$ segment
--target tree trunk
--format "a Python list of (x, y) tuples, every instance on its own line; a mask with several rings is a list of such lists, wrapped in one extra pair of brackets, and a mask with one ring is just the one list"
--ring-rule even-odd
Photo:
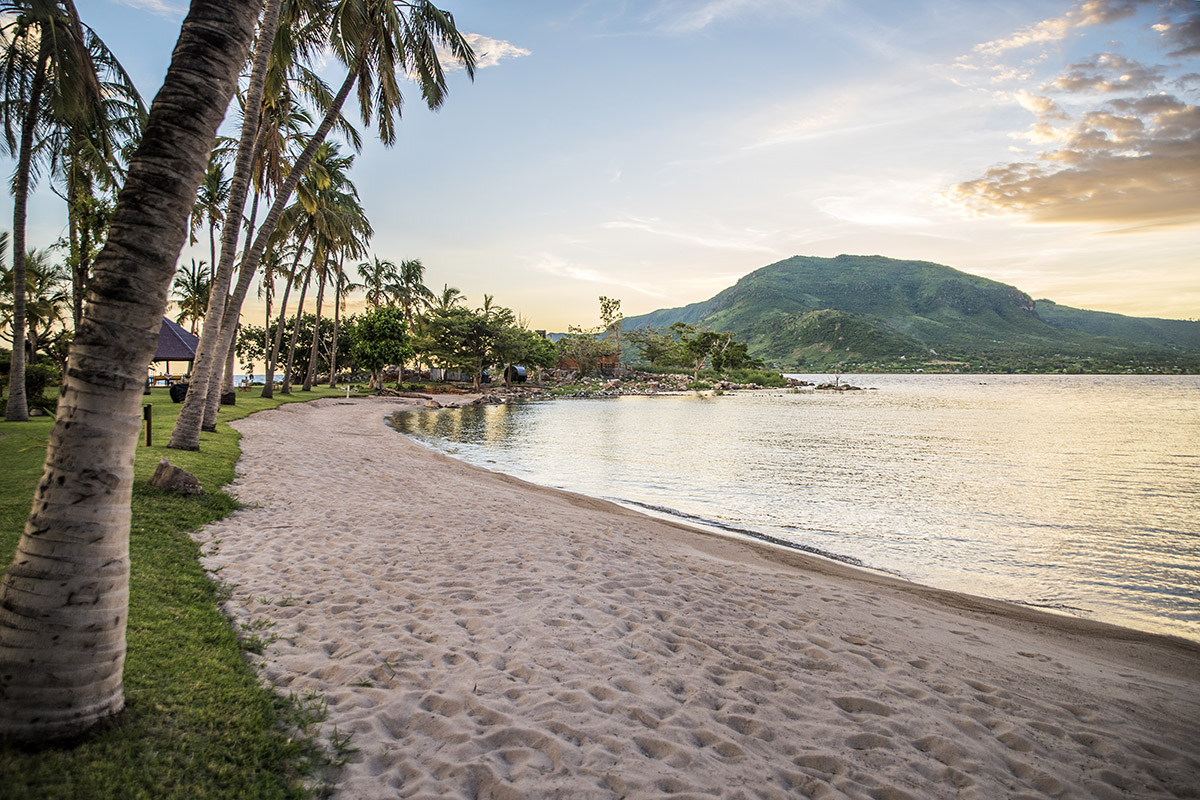
[(77, 735), (119, 712), (124, 704), (122, 685), (129, 581), (128, 545), (134, 454), (142, 424), (142, 391), (197, 189), (204, 174), (216, 129), (226, 111), (251, 40), (260, 3), (243, 0), (192, 0), (164, 84), (150, 110), (147, 126), (118, 200), (106, 246), (96, 262), (84, 318), (71, 347), (68, 366), (70, 379), (49, 438), (45, 465), (16, 554), (0, 585), (0, 737), (39, 742)]
[[(223, 225), (221, 256), (211, 289), (206, 323), (202, 331), (191, 375), (191, 385), (172, 432), (168, 448), (198, 450), (200, 432), (204, 421), (209, 380), (217, 376), (216, 368), (224, 363), (224, 352), (218, 349), (228, 289), (231, 282), (239, 232), (253, 165), (254, 145), (258, 133), (267, 68), (277, 27), (281, 0), (266, 0), (247, 97), (237, 159), (230, 185), (230, 197), (225, 219), (235, 222)], [(263, 7), (263, 0), (254, 0), (255, 9)]]
[(315, 376), (318, 357), (319, 331), (319, 325), (321, 318), (323, 295), (325, 284), (325, 275), (321, 275), (319, 279), (317, 301), (316, 299), (315, 320), (309, 362), (304, 382), (301, 391), (311, 391)]
[(280, 311), (277, 323), (273, 346), (267, 352), (264, 386), (261, 396), (265, 398), (272, 398), (274, 378), (276, 372), (278, 357), (282, 342), (282, 334), (287, 306), (288, 298), (296, 277), (296, 272), (303, 246), (303, 242), (301, 242), (289, 273), (280, 305)]
[(41, 42), (35, 74), (31, 82), (29, 104), (23, 119), (17, 169), (13, 180), (14, 218), (11, 238), (13, 247), (12, 274), (13, 279), (12, 350), (9, 379), (9, 394), (5, 417), (5, 421), (29, 421), (25, 383), (26, 361), (25, 347), (26, 339), (26, 263), (25, 240), (27, 209), (34, 129), (38, 118), (50, 45), (49, 36), (44, 36)]
[(330, 375), (329, 388), (336, 388), (337, 362), (337, 352), (340, 322), (340, 314), (343, 267), (344, 263), (340, 260), (337, 276), (335, 280), (335, 308), (332, 344), (330, 354)]
[(281, 388), (281, 394), (290, 394), (295, 352), (299, 336), (303, 308), (306, 294), (312, 272), (312, 265), (310, 264), (306, 271), (297, 308), (291, 337), (289, 343), (288, 356)]

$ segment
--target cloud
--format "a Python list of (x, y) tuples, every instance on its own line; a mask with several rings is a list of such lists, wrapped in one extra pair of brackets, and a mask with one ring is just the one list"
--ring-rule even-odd
[[(1092, 222), (1123, 227), (1200, 224), (1200, 114), (1194, 94), (1197, 84), (1176, 65), (1148, 66), (1118, 51), (1123, 45), (1109, 41), (1107, 50), (1070, 63), (1056, 75), (1042, 75), (1039, 90), (989, 90), (1000, 102), (1017, 104), (1035, 117), (1031, 126), (1013, 136), (1036, 149), (1019, 161), (994, 165), (977, 178), (954, 185), (946, 196), (981, 212), (1017, 213), (1039, 222)], [(1012, 49), (1042, 43), (1041, 54), (1050, 53), (1049, 45), (1079, 29), (1129, 18), (1147, 1), (1089, 0), (1079, 3), (1066, 14), (1025, 28), (1010, 37), (975, 47), (975, 53), (994, 76), (1007, 67), (996, 57)], [(1147, 28), (1158, 34), (1162, 46), (1184, 50), (1195, 36), (1196, 3), (1179, 0), (1156, 0), (1162, 17)]]
[(999, 55), (1009, 50), (1022, 48), (1037, 44), (1061, 41), (1077, 29), (1116, 21), (1135, 15), (1138, 6), (1151, 0), (1084, 0), (1062, 16), (1048, 19), (1026, 27), (1006, 38), (980, 44), (975, 47), (975, 52), (992, 56)]
[(663, 225), (660, 220), (653, 218), (626, 217), (625, 219), (612, 221), (602, 224), (603, 228), (611, 230), (632, 230), (708, 248), (725, 249), (747, 252), (755, 252), (777, 254), (775, 249), (762, 242), (773, 234), (767, 232), (748, 229), (743, 231), (719, 231), (707, 230), (703, 233), (674, 229)]
[(663, 0), (645, 15), (644, 19), (661, 30), (672, 33), (690, 33), (699, 31), (721, 21), (747, 15), (764, 15), (781, 13), (811, 15), (819, 13), (832, 4), (835, 0), (699, 0)]
[(666, 296), (661, 292), (639, 283), (622, 280), (611, 275), (567, 261), (550, 253), (541, 253), (534, 263), (535, 268), (556, 277), (629, 289), (654, 298), (661, 298)]
[(989, 167), (982, 177), (953, 186), (949, 193), (952, 198), (981, 211), (1017, 212), (1039, 222), (1092, 222), (1135, 226), (1200, 224), (1200, 124), (1200, 109), (1171, 96), (1160, 96), (1112, 101), (1102, 109), (1080, 115), (1060, 148), (1041, 153), (1038, 159)]
[[(464, 37), (470, 45), (477, 57), (476, 67), (480, 69), (496, 66), (503, 60), (518, 58), (531, 55), (530, 50), (517, 46), (509, 42), (474, 33), (465, 33)], [(462, 68), (458, 62), (454, 62), (455, 68)]]
[(1179, 58), (1200, 55), (1200, 10), (1192, 10), (1179, 21), (1175, 21), (1165, 18), (1152, 27), (1160, 33), (1163, 39), (1171, 49), (1167, 55)]
[(185, 10), (182, 4), (173, 3), (166, 0), (114, 0), (119, 4), (134, 8), (143, 9), (165, 16), (174, 17), (182, 15)]
[(1087, 60), (1070, 65), (1065, 74), (1061, 75), (1043, 88), (1073, 93), (1107, 93), (1151, 90), (1159, 85), (1163, 78), (1162, 68), (1148, 68), (1133, 60), (1114, 53), (1101, 53)]

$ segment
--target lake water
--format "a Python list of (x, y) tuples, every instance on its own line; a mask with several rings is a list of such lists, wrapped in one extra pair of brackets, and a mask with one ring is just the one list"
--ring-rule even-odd
[(416, 411), (395, 415), (393, 427), (464, 460), (542, 484), (601, 497), (717, 528), (744, 530), (920, 583), (1200, 640), (1200, 381), (1199, 377), (870, 375), (844, 377), (866, 391), (841, 393), (779, 390), (728, 394), (540, 401), (460, 410)]

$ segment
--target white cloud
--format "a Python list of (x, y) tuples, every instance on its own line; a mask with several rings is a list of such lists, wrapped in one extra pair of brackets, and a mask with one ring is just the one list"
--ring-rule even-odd
[(180, 16), (184, 13), (185, 8), (182, 4), (170, 2), (166, 0), (114, 0), (119, 4), (133, 8), (144, 9), (160, 15), (172, 17)]
[[(531, 51), (506, 41), (474, 33), (464, 33), (464, 37), (475, 53), (477, 58), (476, 67), (480, 69), (497, 66), (502, 60), (518, 58), (531, 55)], [(462, 68), (458, 62), (453, 62), (453, 68)]]
[(810, 15), (817, 14), (833, 4), (835, 0), (700, 0), (661, 0), (644, 18), (660, 30), (672, 33), (690, 33), (702, 30), (721, 21), (747, 15), (794, 14)]
[(623, 219), (603, 223), (602, 227), (609, 230), (631, 230), (707, 248), (725, 249), (746, 252), (758, 252), (775, 255), (779, 253), (776, 249), (765, 244), (765, 240), (775, 235), (771, 232), (748, 229), (737, 231), (707, 229), (702, 233), (687, 230), (675, 229), (663, 225), (661, 220), (654, 218), (627, 217)]
[(666, 295), (644, 284), (625, 280), (608, 273), (603, 273), (595, 269), (577, 264), (550, 253), (541, 253), (533, 263), (534, 268), (553, 276), (582, 282), (599, 284), (624, 288), (655, 298), (662, 298)]
[(1024, 28), (1008, 37), (977, 45), (974, 51), (986, 55), (998, 55), (1006, 51), (1025, 47), (1036, 44), (1061, 41), (1080, 28), (1109, 23), (1132, 16), (1139, 6), (1152, 0), (1085, 0), (1060, 17), (1050, 18)]

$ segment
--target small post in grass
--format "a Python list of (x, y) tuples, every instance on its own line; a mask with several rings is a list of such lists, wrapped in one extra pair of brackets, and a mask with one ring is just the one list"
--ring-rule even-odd
[(143, 418), (145, 422), (145, 445), (148, 447), (152, 446), (152, 404), (145, 404), (143, 408)]

